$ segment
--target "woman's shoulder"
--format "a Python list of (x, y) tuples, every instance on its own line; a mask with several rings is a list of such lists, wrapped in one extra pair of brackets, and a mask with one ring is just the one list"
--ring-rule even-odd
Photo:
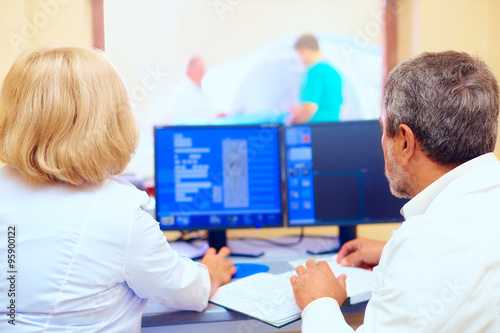
[(138, 190), (136, 187), (127, 181), (116, 177), (110, 177), (100, 184), (96, 185), (90, 185), (76, 186), (60, 182), (44, 183), (35, 182), (24, 179), (15, 169), (8, 166), (0, 167), (0, 199), (4, 205), (9, 205), (23, 201), (31, 201), (33, 206), (38, 206), (50, 203), (57, 206), (59, 210), (65, 210), (66, 206), (74, 210), (78, 210), (87, 207), (93, 206), (93, 210), (106, 215), (112, 214), (126, 216), (131, 216), (132, 213), (139, 212), (145, 208), (149, 202), (149, 198), (146, 192)]
[(149, 201), (149, 197), (146, 192), (139, 190), (129, 182), (113, 175), (107, 179), (101, 186), (100, 192), (102, 201), (108, 201), (108, 204), (113, 204), (134, 209), (146, 207)]

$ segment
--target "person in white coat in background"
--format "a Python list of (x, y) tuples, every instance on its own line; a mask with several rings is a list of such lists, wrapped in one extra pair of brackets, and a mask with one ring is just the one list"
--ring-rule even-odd
[(164, 112), (159, 121), (160, 124), (179, 125), (208, 124), (214, 122), (218, 116), (222, 116), (222, 114), (218, 114), (209, 99), (202, 87), (202, 82), (206, 72), (205, 64), (201, 57), (195, 56), (190, 59), (186, 67), (185, 75), (174, 87), (168, 96), (169, 100), (166, 104)]
[[(181, 257), (171, 249), (157, 223), (144, 209), (149, 197), (128, 183), (112, 176), (121, 173), (130, 160), (136, 147), (138, 135), (126, 90), (116, 71), (100, 52), (84, 48), (64, 47), (60, 48), (44, 48), (22, 54), (15, 62), (4, 81), (0, 97), (0, 161), (6, 166), (0, 167), (0, 255), (3, 264), (11, 256), (9, 281), (3, 274), (0, 283), (0, 330), (22, 332), (140, 332), (141, 317), (148, 299), (179, 309), (201, 311), (207, 307), (209, 297), (221, 285), (229, 282), (236, 270), (232, 262), (226, 260), (230, 250), (224, 248), (217, 254), (210, 248), (199, 264)], [(10, 235), (14, 241), (6, 243)]]
[[(484, 62), (465, 53), (447, 51), (439, 53), (425, 53), (403, 62), (389, 74), (384, 90), (381, 123), (383, 128), (382, 145), (385, 157), (385, 170), (393, 195), (412, 199), (401, 209), (406, 220), (387, 243), (358, 238), (345, 244), (338, 254), (338, 263), (374, 269), (374, 281), (371, 300), (367, 304), (363, 325), (358, 328), (359, 332), (500, 332), (500, 163), (493, 154), (497, 136), (499, 104), (499, 91), (496, 79)], [(346, 276), (335, 277), (326, 263), (311, 260), (296, 269), (298, 277), (292, 277), (291, 281), (298, 306), (302, 308), (303, 332), (352, 332), (338, 309), (346, 297)]]

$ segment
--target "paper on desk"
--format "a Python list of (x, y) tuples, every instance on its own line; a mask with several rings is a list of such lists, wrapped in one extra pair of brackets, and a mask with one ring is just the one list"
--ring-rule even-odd
[(299, 318), (301, 312), (300, 308), (296, 305), (291, 285), (289, 279), (294, 274), (293, 270), (285, 273), (275, 275), (267, 273), (259, 273), (230, 283), (219, 288), (215, 294), (210, 299), (211, 302), (248, 315), (277, 327), (280, 327)]
[(195, 241), (190, 243), (183, 241), (176, 241), (169, 243), (172, 249), (174, 249), (181, 257), (185, 257), (193, 259), (195, 258), (199, 258), (203, 257), (209, 246), (206, 242), (199, 241)]
[(288, 262), (294, 269), (298, 266), (301, 265), (305, 266), (306, 261), (310, 259), (314, 259), (317, 261), (325, 261), (328, 263), (333, 262), (331, 263), (336, 263), (337, 254), (331, 256), (327, 256), (315, 257), (304, 259), (305, 258), (293, 260), (288, 261)]
[[(299, 318), (301, 312), (295, 302), (292, 288), (289, 279), (296, 272), (292, 270), (281, 274), (260, 273), (237, 280), (221, 287), (217, 291), (211, 298), (211, 302), (236, 311), (243, 313), (277, 327), (281, 327)], [(335, 275), (346, 274), (347, 293), (350, 299), (350, 305), (369, 300), (371, 292), (373, 272), (359, 268), (349, 267), (344, 267), (336, 263), (336, 256), (320, 258), (328, 263)], [(288, 261), (294, 268), (305, 263), (305, 259)]]
[[(354, 304), (368, 300), (371, 296), (371, 292), (373, 280), (373, 272), (365, 269), (353, 267), (344, 267), (336, 262), (337, 254), (330, 257), (321, 257), (320, 261), (326, 261), (336, 276), (343, 274), (347, 276), (346, 282), (348, 298), (350, 296), (350, 303)], [(300, 265), (305, 265), (307, 259), (298, 259), (287, 262), (294, 268)]]

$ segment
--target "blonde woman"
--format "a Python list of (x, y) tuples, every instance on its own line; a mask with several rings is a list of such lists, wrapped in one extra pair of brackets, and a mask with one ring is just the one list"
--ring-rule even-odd
[[(223, 249), (217, 254), (210, 248), (200, 264), (181, 258), (168, 245), (156, 221), (143, 210), (148, 200), (147, 194), (112, 176), (122, 172), (136, 149), (137, 131), (125, 88), (117, 73), (100, 53), (89, 49), (68, 47), (42, 49), (19, 56), (4, 81), (0, 97), (0, 161), (6, 165), (0, 169), (0, 254), (2, 263), (14, 253), (11, 269), (15, 282), (15, 296), (7, 298), (12, 281), (3, 278), (7, 266), (2, 264), (1, 295), (0, 326), (4, 329), (11, 326), (20, 332), (62, 331), (81, 332), (123, 332), (140, 331), (141, 315), (148, 299), (179, 309), (202, 311), (207, 305), (209, 296), (221, 285), (228, 282), (235, 271), (233, 263), (225, 260), (230, 251)], [(14, 230), (15, 237), (11, 243), (5, 242)], [(14, 312), (6, 307), (14, 299)]]

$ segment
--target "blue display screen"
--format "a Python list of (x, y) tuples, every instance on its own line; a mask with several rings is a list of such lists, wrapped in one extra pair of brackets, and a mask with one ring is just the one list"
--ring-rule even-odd
[(285, 128), (285, 140), (288, 198), (288, 225), (293, 226), (324, 225), (353, 225), (364, 223), (402, 221), (400, 210), (407, 200), (398, 199), (391, 194), (387, 180), (384, 174), (384, 160), (381, 142), (382, 129), (377, 120), (370, 121), (357, 121), (289, 126)]
[(299, 224), (306, 225), (315, 223), (313, 172), (312, 150), (311, 143), (311, 130), (310, 126), (288, 127), (285, 133), (285, 140), (287, 152), (287, 159), (286, 163), (287, 171), (289, 224)]
[(214, 127), (167, 127), (155, 128), (155, 156), (156, 202), (157, 217), (163, 230), (219, 229), (233, 228), (283, 226), (281, 187), (279, 126), (216, 126)]

